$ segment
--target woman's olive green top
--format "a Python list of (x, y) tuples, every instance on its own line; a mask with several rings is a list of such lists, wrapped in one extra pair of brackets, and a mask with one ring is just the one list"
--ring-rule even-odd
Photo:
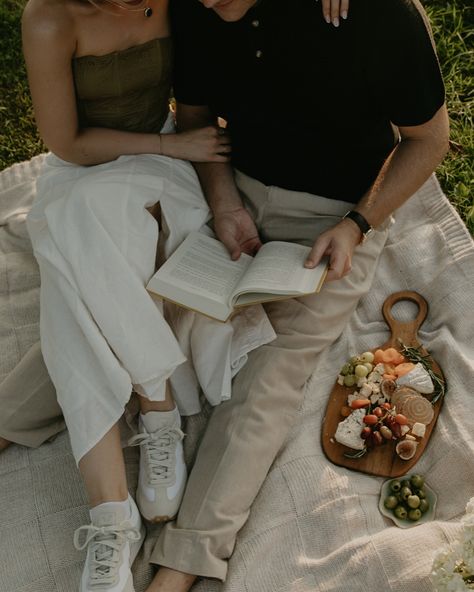
[(72, 65), (75, 84), (79, 122), (81, 127), (101, 127), (134, 132), (152, 132), (156, 133), (160, 131), (168, 115), (172, 76), (172, 43), (170, 37), (153, 40), (124, 50), (100, 56), (85, 56), (73, 58)]

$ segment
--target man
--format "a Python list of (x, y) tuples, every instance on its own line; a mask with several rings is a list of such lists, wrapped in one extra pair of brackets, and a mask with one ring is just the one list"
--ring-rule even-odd
[(449, 131), (443, 85), (424, 12), (417, 0), (362, 0), (351, 3), (351, 17), (328, 29), (314, 0), (179, 0), (173, 1), (177, 67), (174, 93), (178, 102), (178, 126), (183, 130), (204, 126), (219, 116), (227, 121), (233, 147), (232, 165), (201, 164), (196, 167), (214, 216), (214, 230), (234, 258), (257, 250), (262, 241), (273, 239), (296, 241), (313, 247), (305, 265), (312, 268), (324, 255), (329, 257), (330, 266), (326, 284), (318, 295), (266, 305), (266, 310), (278, 336), (274, 342), (255, 351), (234, 382), (232, 399), (215, 408), (198, 454), (176, 522), (165, 526), (151, 559), (162, 567), (148, 591), (186, 591), (197, 575), (226, 579), (226, 560), (233, 551), (236, 535), (247, 519), (251, 505), (292, 424), (317, 355), (338, 338), (360, 298), (369, 290), (394, 212), (423, 184), (447, 152)]

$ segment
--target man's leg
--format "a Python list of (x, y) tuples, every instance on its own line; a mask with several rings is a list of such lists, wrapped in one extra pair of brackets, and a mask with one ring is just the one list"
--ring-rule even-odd
[[(215, 408), (199, 450), (176, 522), (168, 524), (162, 532), (151, 558), (152, 562), (182, 572), (225, 579), (227, 566), (226, 560), (233, 551), (236, 535), (247, 519), (252, 504), (272, 463), (285, 440), (302, 400), (305, 384), (315, 364), (316, 356), (337, 339), (347, 323), (359, 300), (370, 289), (378, 257), (386, 240), (387, 231), (382, 231), (355, 252), (352, 273), (345, 278), (325, 285), (319, 294), (267, 305), (266, 310), (278, 336), (275, 341), (252, 352), (247, 363), (234, 380), (232, 398)], [(278, 227), (281, 240), (300, 233), (301, 242), (307, 242), (309, 232), (313, 241), (318, 232), (314, 230), (327, 226), (333, 216), (341, 216), (347, 209), (347, 204), (339, 204), (340, 213), (319, 212), (317, 199), (271, 189), (268, 194), (250, 204), (266, 238), (278, 238), (273, 233)], [(309, 225), (307, 208), (314, 209), (314, 219)], [(262, 194), (261, 187), (256, 186), (256, 193)], [(329, 200), (322, 200), (322, 210)], [(335, 204), (329, 203), (330, 211)]]
[[(0, 385), (0, 439), (31, 447), (37, 447), (47, 440), (65, 429), (62, 413), (56, 398), (56, 393), (43, 360), (38, 340), (30, 349), (15, 368)], [(0, 442), (0, 451), (2, 447)]]

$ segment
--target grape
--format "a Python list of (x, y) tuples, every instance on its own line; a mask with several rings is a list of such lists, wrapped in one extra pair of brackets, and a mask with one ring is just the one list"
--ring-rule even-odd
[(392, 435), (393, 436), (391, 429), (384, 425), (383, 424), (380, 428), (380, 432), (384, 438), (388, 440), (392, 439)]
[(369, 372), (368, 368), (364, 365), (363, 364), (359, 364), (355, 366), (354, 372), (357, 377), (362, 378), (367, 376)]
[(344, 377), (344, 385), (348, 387), (351, 387), (355, 385), (356, 383), (356, 378), (353, 374), (349, 374), (345, 376)]
[(363, 363), (368, 363), (372, 364), (374, 360), (374, 355), (372, 352), (368, 351), (361, 354), (360, 359), (362, 362)]
[(353, 366), (349, 363), (345, 363), (340, 372), (341, 374), (345, 376), (353, 373)]

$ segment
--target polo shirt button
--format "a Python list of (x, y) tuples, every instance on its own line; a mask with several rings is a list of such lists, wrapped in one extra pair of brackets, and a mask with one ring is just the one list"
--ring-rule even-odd
[(256, 55), (257, 58), (261, 58), (263, 54), (264, 53), (260, 50), (257, 50), (255, 55)]
[(258, 28), (260, 24), (259, 20), (255, 19), (257, 20), (253, 20), (252, 23), (251, 23), (254, 28)]

